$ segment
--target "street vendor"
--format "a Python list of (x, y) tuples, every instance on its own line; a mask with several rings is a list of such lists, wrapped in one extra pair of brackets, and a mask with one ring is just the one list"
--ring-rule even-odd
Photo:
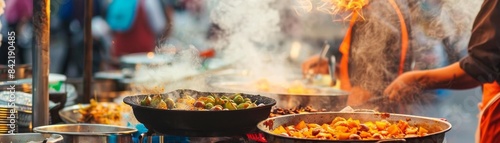
[(422, 89), (436, 89), (440, 88), (457, 89), (466, 89), (476, 87), (482, 84), (483, 92), (483, 97), (482, 101), (479, 105), (480, 112), (479, 117), (479, 128), (476, 135), (476, 142), (485, 143), (495, 143), (500, 142), (500, 63), (500, 0), (485, 0), (479, 13), (476, 18), (472, 31), (472, 35), (469, 44), (469, 55), (458, 62), (446, 67), (432, 70), (413, 71), (404, 73), (391, 83), (384, 92), (392, 99), (401, 99), (405, 95), (412, 92), (418, 92), (415, 87)]
[[(347, 105), (359, 108), (371, 108), (367, 102), (374, 98), (383, 95), (383, 90), (399, 75), (407, 71), (438, 68), (447, 65), (440, 62), (440, 57), (451, 57), (450, 62), (458, 61), (461, 49), (467, 49), (467, 39), (470, 35), (470, 28), (480, 3), (469, 1), (447, 1), (429, 0), (425, 1), (417, 0), (400, 1), (394, 0), (382, 0), (380, 1), (369, 1), (360, 12), (356, 12), (349, 17), (350, 23), (342, 43), (339, 48), (340, 54), (337, 65), (338, 66), (337, 79), (339, 79), (340, 89), (351, 92), (347, 101)], [(323, 60), (321, 64), (317, 63), (319, 57), (315, 56), (303, 63), (302, 68), (305, 75), (312, 69), (316, 73), (328, 73), (327, 61)], [(399, 113), (410, 113), (412, 108), (406, 108), (410, 101), (395, 103), (393, 105), (381, 107), (380, 111)], [(447, 56), (440, 55), (435, 49), (443, 49), (447, 51)], [(459, 7), (464, 5), (471, 6), (467, 11)], [(412, 101), (410, 103), (419, 105), (419, 101)], [(423, 98), (420, 102), (427, 102)], [(314, 66), (320, 65), (320, 69)]]

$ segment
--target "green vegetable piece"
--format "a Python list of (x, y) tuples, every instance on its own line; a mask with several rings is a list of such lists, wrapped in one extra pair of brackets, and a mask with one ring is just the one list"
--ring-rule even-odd
[(214, 99), (207, 97), (201, 97), (197, 100), (199, 101), (203, 101), (205, 103), (210, 103), (214, 104), (215, 103), (215, 99)]
[(215, 106), (211, 103), (206, 103), (205, 105), (205, 109), (211, 109)]
[(244, 101), (247, 102), (251, 102), (251, 99), (249, 98), (244, 98)]
[(151, 106), (153, 107), (157, 107), (160, 102), (163, 101), (161, 96), (159, 95), (154, 95), (151, 101)]
[(230, 110), (236, 110), (237, 108), (235, 103), (227, 102), (225, 104), (225, 108), (229, 109)]
[(207, 98), (209, 98), (215, 101), (215, 97), (211, 95), (207, 96)]
[(143, 106), (149, 106), (151, 103), (151, 98), (148, 96), (146, 97), (142, 100), (141, 100), (140, 104)]
[(238, 105), (237, 108), (238, 109), (246, 109), (252, 104), (248, 103), (242, 103)]
[(245, 101), (243, 97), (241, 96), (237, 96), (233, 99), (234, 103), (239, 104), (246, 102)]
[(229, 98), (234, 100), (237, 96), (241, 96), (241, 94), (239, 93), (235, 93), (237, 94), (234, 94), (230, 96), (229, 97)]

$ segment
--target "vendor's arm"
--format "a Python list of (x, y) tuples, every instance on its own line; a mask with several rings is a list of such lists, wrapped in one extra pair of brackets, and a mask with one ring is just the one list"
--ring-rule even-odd
[(384, 92), (386, 96), (387, 94), (392, 99), (396, 99), (400, 97), (400, 95), (406, 95), (410, 93), (415, 93), (425, 89), (441, 89), (445, 88), (450, 89), (466, 89), (476, 87), (482, 84), (470, 76), (463, 70), (460, 67), (458, 62), (449, 66), (442, 68), (431, 70), (417, 71), (407, 72), (400, 76), (389, 85)]
[(460, 61), (460, 62), (444, 68), (428, 71), (424, 71), (424, 83), (431, 83), (424, 86), (427, 89), (445, 88), (456, 89), (460, 89), (476, 87), (483, 83), (490, 83), (495, 81), (499, 81), (500, 77), (500, 5), (498, 0), (486, 0), (483, 5), (475, 20), (469, 45), (469, 55)]
[(384, 92), (392, 98), (408, 92), (415, 92), (421, 89), (434, 89), (438, 88), (461, 89), (465, 89), (474, 87), (484, 83), (490, 83), (496, 81), (500, 81), (500, 8), (499, 0), (485, 0), (481, 9), (475, 21), (469, 46), (469, 55), (458, 63), (442, 68), (433, 70), (409, 72), (400, 76), (386, 88)]
[(461, 68), (459, 63), (455, 63), (451, 65), (443, 68), (431, 70), (421, 71), (417, 71), (414, 73), (416, 76), (416, 80), (418, 81), (422, 88), (429, 89), (440, 89), (444, 88), (451, 89), (464, 89), (473, 88), (482, 84), (476, 80), (469, 75)]

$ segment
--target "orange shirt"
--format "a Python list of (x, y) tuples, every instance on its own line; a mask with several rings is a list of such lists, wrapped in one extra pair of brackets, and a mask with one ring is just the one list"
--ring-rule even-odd
[[(481, 117), (480, 125), (480, 143), (500, 143), (500, 100), (497, 100), (497, 101), (490, 105), (485, 111), (484, 107), (480, 107), (483, 112), (483, 113)], [(484, 84), (483, 87), (483, 102), (482, 100), (483, 106), (484, 106), (491, 101), (491, 99), (499, 93), (500, 93), (500, 85), (496, 82), (489, 84)]]

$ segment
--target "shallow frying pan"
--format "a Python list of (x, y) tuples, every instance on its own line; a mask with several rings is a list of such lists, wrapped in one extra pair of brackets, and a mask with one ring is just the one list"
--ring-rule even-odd
[[(449, 123), (440, 119), (410, 115), (396, 114), (360, 112), (352, 112), (348, 113), (338, 112), (324, 112), (322, 113), (298, 114), (281, 116), (264, 120), (257, 125), (258, 129), (264, 133), (266, 138), (267, 142), (272, 143), (333, 143), (355, 143), (396, 142), (419, 143), (443, 143), (445, 135), (445, 133), (451, 129), (452, 125)], [(272, 130), (282, 125), (296, 125), (302, 120), (308, 123), (316, 123), (320, 124), (329, 123), (336, 117), (340, 117), (357, 119), (363, 122), (372, 121), (378, 121), (384, 119), (390, 122), (396, 122), (400, 120), (407, 121), (411, 125), (416, 125), (421, 126), (429, 130), (431, 133), (425, 136), (419, 137), (406, 138), (397, 140), (358, 140), (360, 141), (352, 140), (325, 140), (303, 139), (288, 137), (273, 134)]]
[[(147, 96), (153, 96), (151, 95), (139, 95), (126, 97), (123, 101), (128, 105), (132, 106), (133, 112), (138, 121), (144, 124), (151, 132), (159, 134), (170, 135), (190, 136), (197, 137), (224, 136), (239, 136), (256, 130), (255, 124), (269, 117), (271, 109), (276, 103), (274, 99), (258, 95), (240, 94), (245, 98), (249, 98), (257, 104), (264, 104), (264, 106), (246, 109), (221, 111), (201, 111), (179, 110), (173, 110), (159, 109), (140, 105), (140, 100), (144, 99)], [(182, 89), (164, 94), (162, 94), (163, 98), (168, 97), (174, 100), (181, 97), (186, 94), (190, 95), (194, 98), (201, 96), (216, 95), (220, 96), (225, 95), (234, 95), (234, 93), (225, 93), (203, 92), (185, 89)]]

